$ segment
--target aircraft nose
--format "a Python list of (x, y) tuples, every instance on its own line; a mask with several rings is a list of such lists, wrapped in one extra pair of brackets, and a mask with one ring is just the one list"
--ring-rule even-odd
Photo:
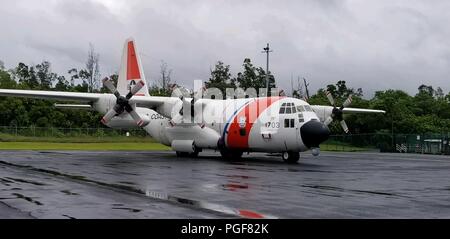
[(308, 147), (309, 148), (314, 148), (319, 147), (320, 144), (328, 139), (330, 135), (330, 131), (328, 127), (323, 123), (317, 120), (310, 120), (302, 125), (300, 129), (300, 132), (304, 145)]

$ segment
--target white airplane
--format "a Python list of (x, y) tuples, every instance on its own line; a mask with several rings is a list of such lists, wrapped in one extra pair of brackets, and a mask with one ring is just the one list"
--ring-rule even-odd
[(346, 133), (348, 128), (343, 118), (343, 113), (386, 113), (380, 110), (348, 108), (351, 102), (351, 95), (340, 108), (336, 107), (333, 97), (328, 92), (327, 96), (332, 106), (310, 105), (303, 100), (287, 97), (257, 97), (221, 100), (198, 97), (190, 98), (181, 96), (173, 97), (164, 97), (150, 96), (139, 56), (134, 39), (128, 39), (124, 47), (118, 81), (117, 89), (109, 79), (104, 79), (103, 83), (113, 94), (23, 90), (0, 89), (0, 96), (10, 96), (76, 102), (81, 104), (55, 104), (56, 107), (64, 108), (93, 109), (106, 115), (100, 120), (107, 126), (113, 128), (127, 128), (142, 127), (152, 137), (161, 143), (170, 147), (176, 152), (177, 156), (188, 156), (195, 157), (204, 149), (211, 149), (218, 150), (224, 158), (240, 158), (244, 152), (258, 152), (281, 153), (283, 161), (293, 163), (298, 161), (300, 152), (311, 150), (313, 155), (317, 156), (320, 152), (319, 148), (320, 144), (328, 139), (330, 132), (327, 125), (334, 120), (338, 120)]

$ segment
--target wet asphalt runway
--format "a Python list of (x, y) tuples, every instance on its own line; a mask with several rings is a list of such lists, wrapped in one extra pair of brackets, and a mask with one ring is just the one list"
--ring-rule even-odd
[(215, 152), (203, 152), (199, 158), (177, 158), (174, 152), (104, 152), (82, 151), (0, 151), (0, 218), (241, 218), (401, 218), (450, 218), (450, 156), (367, 153), (323, 153), (317, 158), (308, 153), (302, 154), (300, 163), (293, 165), (283, 163), (279, 157), (262, 154), (251, 154), (238, 162), (222, 161)]

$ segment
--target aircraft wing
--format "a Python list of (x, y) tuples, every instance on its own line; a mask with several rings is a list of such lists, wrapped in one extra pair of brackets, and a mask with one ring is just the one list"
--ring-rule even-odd
[(89, 93), (73, 92), (49, 91), (27, 90), (0, 89), (0, 96), (22, 97), (25, 98), (45, 99), (54, 100), (70, 101), (85, 102), (95, 102), (101, 98), (101, 96), (106, 94)]
[(130, 99), (130, 103), (136, 103), (139, 107), (153, 108), (161, 106), (165, 103), (171, 103), (169, 102), (180, 100), (177, 98), (168, 97), (154, 96), (135, 96)]
[(370, 109), (354, 108), (344, 108), (343, 111), (345, 113), (387, 113), (383, 110), (376, 110)]
[[(346, 107), (343, 109), (343, 113), (387, 113), (383, 110), (368, 109), (362, 108), (352, 108)], [(332, 106), (316, 105), (311, 105), (311, 106), (317, 114), (331, 114), (333, 108)]]
[[(311, 106), (316, 114), (320, 119), (324, 123), (331, 114), (332, 114), (333, 108), (332, 106), (316, 105), (311, 105)], [(347, 108), (347, 107), (343, 109), (343, 113), (387, 113), (383, 110), (368, 109), (360, 108)]]
[[(26, 98), (45, 99), (49, 100), (68, 101), (72, 101), (88, 103), (92, 102), (93, 103), (97, 101), (102, 98), (111, 97), (113, 94), (95, 93), (69, 92), (53, 91), (27, 90), (5, 89), (0, 89), (0, 96), (19, 97)], [(130, 103), (135, 103), (142, 107), (150, 108), (154, 108), (162, 105), (165, 103), (169, 103), (174, 100), (176, 101), (178, 98), (172, 99), (168, 97), (146, 96), (134, 96), (130, 101)]]

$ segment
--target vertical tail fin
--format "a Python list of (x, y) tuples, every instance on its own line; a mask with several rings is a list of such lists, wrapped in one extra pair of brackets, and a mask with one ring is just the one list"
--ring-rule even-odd
[(146, 84), (134, 95), (141, 96), (149, 96), (149, 92), (147, 84), (143, 70), (141, 61), (136, 46), (135, 40), (129, 37), (126, 41), (124, 46), (118, 80), (117, 89), (121, 95), (126, 95), (135, 84), (141, 80)]

